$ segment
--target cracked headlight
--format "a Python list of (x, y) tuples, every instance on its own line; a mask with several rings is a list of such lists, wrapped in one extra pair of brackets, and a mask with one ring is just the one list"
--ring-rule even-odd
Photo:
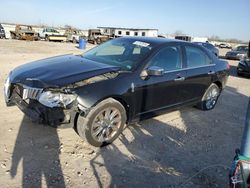
[(66, 94), (60, 93), (58, 92), (54, 93), (50, 91), (46, 91), (41, 94), (39, 98), (39, 102), (44, 105), (52, 108), (55, 107), (65, 107), (72, 103), (76, 98), (76, 96), (72, 94)]

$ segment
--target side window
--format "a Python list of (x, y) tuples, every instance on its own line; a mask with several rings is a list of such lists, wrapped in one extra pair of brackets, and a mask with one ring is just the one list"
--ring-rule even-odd
[(181, 51), (179, 47), (166, 47), (162, 49), (151, 59), (150, 64), (150, 66), (157, 66), (164, 69), (166, 71), (177, 70), (182, 68), (181, 57)]
[(211, 60), (201, 49), (194, 47), (188, 46), (184, 47), (186, 48), (187, 64), (187, 66), (192, 68), (193, 67), (197, 67), (211, 64), (212, 61)]

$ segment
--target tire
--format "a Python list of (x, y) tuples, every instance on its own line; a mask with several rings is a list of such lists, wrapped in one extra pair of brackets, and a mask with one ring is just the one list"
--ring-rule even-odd
[(238, 77), (239, 76), (243, 76), (243, 74), (238, 71), (237, 72)]
[(45, 35), (45, 41), (49, 41), (48, 35)]
[(198, 108), (205, 111), (208, 110), (212, 110), (215, 106), (220, 95), (221, 91), (219, 87), (214, 83), (212, 83), (208, 88), (204, 94), (201, 100), (196, 106)]
[(98, 37), (96, 43), (99, 44), (101, 44), (101, 39), (99, 38)]
[(77, 132), (81, 138), (86, 139), (88, 143), (96, 147), (99, 147), (107, 145), (113, 142), (120, 134), (123, 130), (125, 126), (126, 120), (127, 119), (126, 112), (124, 107), (121, 103), (117, 101), (112, 98), (109, 98), (102, 101), (92, 108), (89, 113), (85, 117), (79, 116), (77, 122), (76, 129), (77, 127)]
[(11, 34), (11, 39), (16, 39), (16, 35), (12, 33)]
[(72, 42), (72, 43), (76, 44), (77, 42), (76, 38), (74, 36)]

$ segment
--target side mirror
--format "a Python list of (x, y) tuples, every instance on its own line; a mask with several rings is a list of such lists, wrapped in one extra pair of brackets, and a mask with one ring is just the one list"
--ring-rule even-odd
[(152, 66), (150, 67), (146, 70), (149, 77), (150, 76), (162, 76), (164, 73), (164, 69), (157, 66)]

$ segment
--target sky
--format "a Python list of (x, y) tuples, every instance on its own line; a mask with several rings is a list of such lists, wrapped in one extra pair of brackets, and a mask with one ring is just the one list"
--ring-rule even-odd
[(136, 0), (91, 0), (87, 1), (81, 0), (30, 0), (0, 0), (0, 22), (31, 24), (43, 24), (51, 26), (63, 26), (67, 24), (83, 29), (95, 28), (98, 26), (103, 26), (143, 28), (152, 28), (159, 29), (159, 34), (171, 34), (177, 31), (181, 31), (186, 34), (193, 36), (206, 37), (213, 36), (218, 36), (225, 39), (233, 38), (246, 41), (250, 41), (250, 0)]

